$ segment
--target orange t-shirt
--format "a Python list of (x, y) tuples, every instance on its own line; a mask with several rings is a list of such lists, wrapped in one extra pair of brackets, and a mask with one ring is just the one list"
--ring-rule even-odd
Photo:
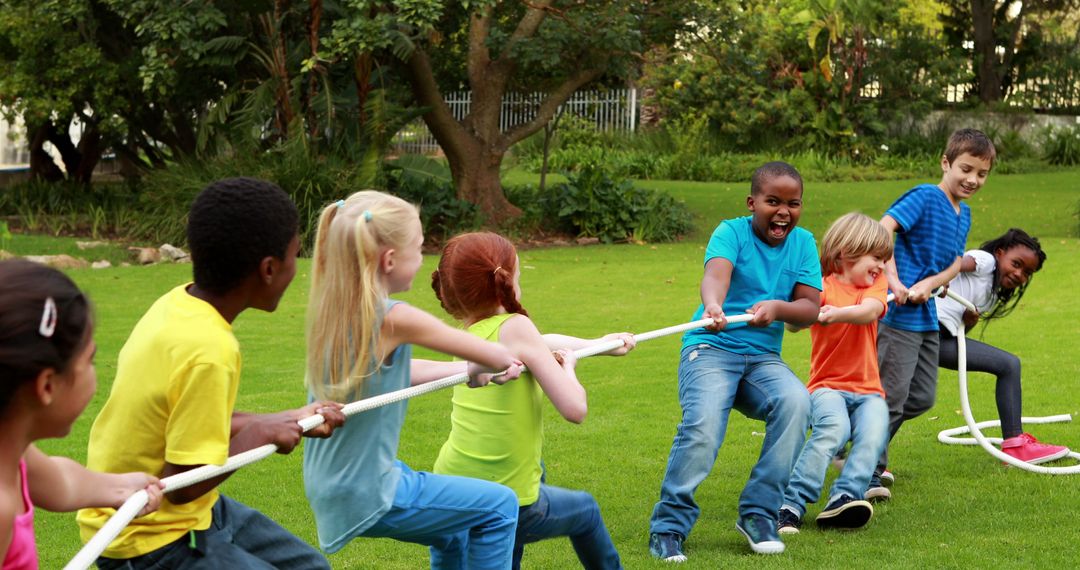
[[(807, 388), (811, 392), (819, 388), (827, 388), (862, 394), (876, 393), (884, 396), (879, 374), (876, 340), (878, 322), (862, 325), (836, 323), (827, 325), (813, 324), (810, 330), (812, 347), (810, 381)], [(884, 307), (878, 319), (886, 314), (887, 283), (884, 275), (880, 275), (870, 287), (862, 288), (840, 282), (835, 274), (824, 277), (821, 304), (842, 307), (860, 304), (865, 298), (879, 299)]]

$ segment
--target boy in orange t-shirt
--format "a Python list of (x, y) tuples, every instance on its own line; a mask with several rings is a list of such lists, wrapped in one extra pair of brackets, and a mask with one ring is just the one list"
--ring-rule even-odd
[(888, 411), (879, 375), (876, 341), (878, 320), (886, 313), (887, 282), (884, 273), (885, 262), (892, 256), (892, 237), (878, 222), (862, 214), (850, 213), (835, 221), (822, 240), (821, 262), (823, 277), (822, 305), (817, 323), (811, 326), (812, 351), (809, 389), (812, 403), (812, 433), (801, 453), (785, 493), (783, 505), (778, 514), (778, 533), (797, 534), (808, 503), (818, 501), (830, 460), (850, 438), (852, 444), (845, 466), (830, 491), (826, 506), (815, 519), (819, 527), (852, 529), (864, 526), (873, 515), (872, 505), (863, 498), (878, 460), (889, 440)]

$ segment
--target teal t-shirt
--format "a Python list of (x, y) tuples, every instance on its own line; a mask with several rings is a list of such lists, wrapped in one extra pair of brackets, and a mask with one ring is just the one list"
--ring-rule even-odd
[[(405, 417), (407, 399), (353, 415), (327, 439), (307, 439), (304, 444), (303, 475), (306, 494), (315, 516), (320, 547), (328, 553), (336, 552), (373, 525), (391, 508), (402, 470), (396, 459), (400, 433)], [(348, 397), (348, 401), (356, 401), (407, 388), (411, 377), (411, 344), (401, 344), (373, 374), (364, 380), (362, 389)], [(398, 301), (389, 301), (384, 309), (388, 311)]]
[[(728, 293), (723, 304), (725, 315), (732, 316), (742, 314), (757, 302), (765, 300), (791, 301), (795, 285), (800, 283), (821, 290), (822, 286), (821, 269), (813, 234), (797, 226), (780, 245), (772, 247), (753, 234), (751, 215), (721, 222), (714, 231), (707, 246), (704, 260), (705, 264), (716, 257), (727, 259), (734, 266)], [(750, 327), (743, 323), (731, 323), (724, 330), (716, 332), (700, 328), (686, 332), (683, 337), (683, 347), (707, 344), (733, 353), (749, 355), (780, 353), (784, 328), (778, 320), (767, 327)], [(691, 320), (701, 319), (704, 312), (704, 305), (700, 305)]]

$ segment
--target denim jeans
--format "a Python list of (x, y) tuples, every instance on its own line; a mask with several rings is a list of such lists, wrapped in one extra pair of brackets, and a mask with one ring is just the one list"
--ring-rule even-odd
[(451, 570), (462, 569), (509, 569), (511, 565), (518, 511), (517, 495), (504, 485), (472, 478), (416, 472), (401, 463), (402, 470), (392, 507), (376, 523), (360, 535), (366, 537), (381, 537), (430, 546), (431, 568)]
[(329, 570), (330, 566), (324, 556), (313, 547), (298, 538), (261, 513), (221, 494), (213, 507), (211, 526), (204, 531), (194, 531), (194, 538), (189, 534), (170, 544), (144, 555), (129, 559), (99, 558), (96, 563), (101, 570), (175, 569), (180, 570), (243, 569), (272, 569), (276, 568)]
[(658, 503), (654, 509), (650, 523), (651, 533), (674, 533), (686, 538), (701, 512), (693, 494), (711, 470), (723, 441), (731, 408), (735, 408), (748, 417), (766, 421), (765, 435), (760, 456), (740, 497), (739, 517), (754, 514), (775, 521), (792, 469), (803, 446), (810, 419), (810, 404), (807, 390), (777, 354), (745, 355), (728, 352), (704, 344), (683, 348), (679, 369), (679, 399), (683, 414), (672, 445)]
[(619, 556), (604, 523), (596, 500), (588, 492), (571, 490), (541, 484), (537, 501), (519, 509), (518, 524), (514, 548), (513, 569), (519, 570), (525, 545), (549, 538), (569, 536), (582, 567), (587, 569), (610, 570), (622, 568)]
[(889, 436), (889, 413), (885, 399), (877, 394), (863, 394), (820, 388), (811, 393), (812, 415), (812, 433), (802, 450), (784, 497), (784, 505), (793, 508), (801, 516), (805, 514), (806, 504), (816, 502), (820, 497), (828, 466), (832, 458), (850, 438), (852, 445), (840, 475), (835, 481), (829, 493), (829, 501), (843, 494), (856, 499), (863, 498), (879, 458), (887, 444)]

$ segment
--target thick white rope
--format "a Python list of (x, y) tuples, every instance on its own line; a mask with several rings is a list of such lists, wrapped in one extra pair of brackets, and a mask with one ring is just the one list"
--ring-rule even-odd
[[(128, 498), (125, 502), (64, 568), (64, 570), (87, 570), (101, 554), (146, 505), (149, 498), (145, 490), (140, 490)], [(162, 479), (165, 494), (233, 471), (274, 454), (278, 447), (273, 444), (269, 444), (231, 456), (222, 466), (206, 465)], [(342, 412), (346, 417), (382, 406), (467, 382), (469, 378), (466, 372), (419, 385), (350, 403), (343, 407)], [(714, 319), (708, 318), (634, 335), (636, 343), (707, 326), (713, 323)], [(575, 356), (579, 359), (597, 355), (622, 347), (625, 343), (618, 338), (574, 351)], [(324, 423), (324, 416), (317, 414), (297, 421), (305, 432)], [(753, 315), (746, 314), (727, 317), (728, 324), (749, 321)]]
[[(1071, 466), (1047, 467), (1036, 465), (1016, 459), (1002, 452), (990, 442), (995, 441), (1000, 444), (1001, 438), (986, 438), (979, 429), (983, 427), (1000, 426), (999, 420), (976, 423), (971, 412), (967, 384), (967, 371), (966, 338), (964, 327), (960, 327), (957, 337), (958, 357), (958, 375), (961, 409), (967, 426), (945, 430), (938, 433), (938, 441), (949, 444), (958, 444), (979, 445), (992, 456), (1010, 465), (1032, 472), (1044, 474), (1071, 474), (1080, 473), (1080, 464)], [(1071, 415), (1066, 414), (1054, 416), (1029, 418), (1022, 418), (1022, 423), (1047, 423), (1059, 421), (1071, 421)], [(946, 294), (970, 310), (978, 311), (971, 302), (950, 290)], [(973, 437), (958, 440), (950, 436), (969, 432)], [(1080, 453), (1070, 451), (1067, 456), (1080, 461)]]

